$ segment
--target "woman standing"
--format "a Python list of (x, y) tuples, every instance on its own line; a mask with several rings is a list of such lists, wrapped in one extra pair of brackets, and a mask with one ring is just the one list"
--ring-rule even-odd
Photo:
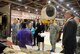
[(45, 27), (43, 23), (39, 20), (38, 27), (37, 26), (38, 34), (37, 38), (38, 44), (38, 50), (40, 50), (40, 44), (42, 41), (42, 49), (44, 52), (44, 37), (41, 37), (40, 33), (44, 33)]
[(27, 26), (30, 31), (31, 31), (32, 35), (32, 40), (34, 43), (34, 37), (35, 31), (34, 27), (33, 27), (31, 22), (29, 22), (29, 24)]

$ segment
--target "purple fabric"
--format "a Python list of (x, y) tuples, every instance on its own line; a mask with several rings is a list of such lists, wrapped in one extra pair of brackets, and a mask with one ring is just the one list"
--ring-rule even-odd
[(19, 42), (19, 46), (22, 47), (27, 47), (24, 45), (32, 45), (32, 34), (30, 30), (28, 29), (22, 29), (20, 30), (19, 30), (17, 34), (17, 38)]

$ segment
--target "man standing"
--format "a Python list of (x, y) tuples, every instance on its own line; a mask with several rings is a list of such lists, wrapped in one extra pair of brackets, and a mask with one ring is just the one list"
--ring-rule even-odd
[(59, 29), (60, 29), (58, 25), (54, 23), (54, 20), (50, 20), (49, 33), (50, 31), (50, 42), (52, 47), (51, 52), (55, 52), (56, 44), (57, 38), (58, 32), (59, 34)]
[(62, 42), (64, 49), (64, 54), (74, 54), (74, 52), (76, 48), (76, 34), (77, 28), (77, 24), (79, 20), (77, 19), (80, 19), (76, 17), (73, 19), (72, 13), (70, 11), (66, 11), (64, 15), (64, 17), (65, 17), (67, 21), (64, 26), (63, 33), (63, 38)]
[(17, 19), (14, 19), (14, 21), (12, 25), (11, 24), (12, 30), (12, 40), (13, 44), (15, 44), (16, 46), (17, 42), (16, 36), (17, 34)]

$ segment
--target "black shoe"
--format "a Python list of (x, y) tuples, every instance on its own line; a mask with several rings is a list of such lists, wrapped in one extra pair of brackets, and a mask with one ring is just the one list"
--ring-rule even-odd
[(64, 53), (64, 48), (61, 52), (60, 50), (60, 53)]
[(37, 50), (40, 51), (40, 49)]
[(50, 52), (54, 52), (54, 50), (50, 50)]
[(57, 42), (61, 41), (61, 39), (59, 39), (55, 42)]

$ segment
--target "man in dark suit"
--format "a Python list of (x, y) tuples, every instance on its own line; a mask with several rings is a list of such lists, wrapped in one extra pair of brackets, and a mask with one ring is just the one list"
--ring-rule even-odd
[(76, 34), (77, 28), (77, 24), (79, 20), (78, 16), (77, 18), (76, 16), (73, 20), (72, 13), (70, 11), (66, 11), (64, 15), (64, 16), (67, 20), (67, 21), (64, 26), (63, 33), (63, 38), (62, 42), (64, 49), (64, 54), (74, 54), (74, 52), (76, 48)]

